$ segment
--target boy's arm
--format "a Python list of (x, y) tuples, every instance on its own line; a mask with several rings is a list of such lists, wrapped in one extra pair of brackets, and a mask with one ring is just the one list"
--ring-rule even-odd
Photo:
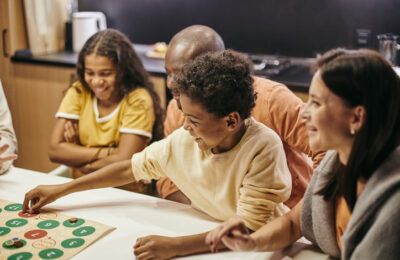
[[(184, 256), (199, 253), (206, 252), (210, 252), (210, 247), (204, 242), (208, 232), (204, 233), (193, 235), (177, 237), (173, 237), (157, 236), (154, 235), (140, 238), (138, 238), (134, 247), (134, 253), (137, 259), (167, 259), (178, 256)], [(219, 249), (227, 248), (221, 243), (219, 245)]]
[(23, 205), (23, 213), (28, 211), (31, 213), (38, 212), (39, 209), (59, 198), (75, 192), (99, 188), (119, 186), (135, 181), (132, 171), (130, 159), (124, 161), (118, 162), (105, 167), (97, 171), (67, 183), (56, 185), (41, 185), (26, 193)]

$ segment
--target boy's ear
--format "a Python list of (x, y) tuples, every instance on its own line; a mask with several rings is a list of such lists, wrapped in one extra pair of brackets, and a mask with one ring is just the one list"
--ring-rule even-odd
[(233, 129), (238, 125), (241, 120), (241, 118), (238, 112), (231, 112), (227, 117), (226, 115), (226, 120), (227, 126), (229, 129)]

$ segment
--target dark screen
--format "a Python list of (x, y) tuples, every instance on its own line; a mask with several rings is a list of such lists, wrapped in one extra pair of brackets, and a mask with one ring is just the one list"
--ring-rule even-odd
[[(215, 29), (224, 39), (226, 47), (249, 53), (259, 53), (303, 57), (313, 57), (317, 53), (336, 47), (347, 47), (351, 48), (364, 47), (375, 48), (377, 43), (375, 35), (390, 32), (400, 35), (400, 0), (394, 0), (249, 0), (112, 0), (79, 0), (79, 11), (101, 11), (106, 14), (108, 27), (117, 29), (128, 35), (131, 42), (149, 44), (159, 41), (169, 41), (176, 32), (190, 25), (197, 24), (207, 25)], [(367, 29), (367, 35), (363, 41), (357, 43), (357, 29)]]

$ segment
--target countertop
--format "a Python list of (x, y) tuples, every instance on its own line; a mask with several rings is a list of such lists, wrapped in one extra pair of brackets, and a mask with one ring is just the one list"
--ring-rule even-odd
[[(290, 60), (291, 66), (283, 70), (277, 75), (271, 75), (269, 76), (265, 75), (261, 72), (255, 71), (256, 76), (266, 77), (272, 80), (280, 82), (288, 86), (292, 91), (308, 92), (308, 90), (312, 77), (310, 73), (310, 66), (314, 60), (310, 58), (298, 58), (284, 57)], [(75, 67), (77, 59), (77, 53), (64, 51), (56, 53), (41, 55), (32, 55), (28, 49), (25, 50), (17, 51), (11, 59), (14, 62), (30, 63), (66, 67)], [(141, 58), (145, 68), (151, 75), (165, 77), (166, 73), (164, 66), (164, 60), (146, 57), (146, 52), (151, 49), (150, 45), (138, 44), (134, 44), (135, 49)], [(263, 55), (266, 57), (273, 57), (280, 58), (282, 57)]]

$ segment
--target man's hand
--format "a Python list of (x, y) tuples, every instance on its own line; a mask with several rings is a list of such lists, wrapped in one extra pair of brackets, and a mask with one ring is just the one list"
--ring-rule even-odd
[(252, 251), (256, 250), (256, 243), (254, 239), (249, 235), (249, 231), (242, 220), (237, 217), (235, 217), (228, 220), (211, 231), (207, 234), (205, 242), (210, 246), (211, 251), (215, 253), (218, 251), (218, 245), (221, 241), (230, 249), (234, 251)]
[(64, 138), (66, 142), (78, 144), (79, 142), (79, 132), (78, 121), (76, 120), (69, 120), (65, 123), (64, 128)]
[(138, 238), (135, 245), (133, 246), (134, 250), (134, 254), (138, 260), (156, 259), (169, 259), (178, 255), (177, 239), (177, 238), (161, 236), (152, 235), (146, 237)]
[(32, 214), (34, 213), (38, 213), (40, 208), (54, 201), (62, 196), (63, 192), (62, 184), (58, 185), (42, 185), (38, 186), (32, 190), (25, 194), (25, 199), (24, 199), (22, 211), (27, 212)]

